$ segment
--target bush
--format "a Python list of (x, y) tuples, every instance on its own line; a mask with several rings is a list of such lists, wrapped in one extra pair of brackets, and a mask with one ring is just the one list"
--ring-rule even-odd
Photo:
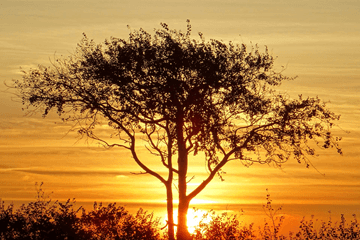
[(160, 218), (154, 218), (153, 214), (148, 214), (147, 212), (140, 208), (135, 217), (127, 212), (124, 207), (117, 207), (115, 202), (107, 206), (103, 206), (94, 202), (94, 210), (87, 213), (83, 208), (81, 220), (82, 227), (89, 239), (105, 239), (128, 240), (138, 240), (143, 239), (156, 240), (161, 238), (159, 227), (160, 222)]
[(145, 239), (154, 240), (161, 239), (160, 228), (159, 229), (160, 220), (147, 212), (140, 209), (135, 216), (130, 214), (122, 207), (117, 207), (115, 203), (104, 206), (95, 202), (94, 206), (94, 210), (88, 212), (83, 208), (74, 209), (75, 200), (69, 200), (65, 203), (55, 202), (45, 196), (40, 184), (38, 191), (37, 200), (26, 205), (24, 203), (19, 209), (15, 209), (12, 203), (6, 208), (3, 203), (0, 206), (0, 240), (17, 239), (21, 240), (66, 239), (82, 240), (103, 239), (126, 240), (141, 240)]
[(344, 215), (341, 215), (341, 221), (333, 224), (331, 218), (330, 218), (328, 222), (321, 221), (321, 225), (319, 229), (314, 228), (314, 215), (308, 222), (303, 219), (300, 223), (299, 230), (296, 234), (290, 233), (289, 239), (292, 240), (308, 239), (311, 240), (337, 240), (360, 239), (360, 226), (358, 222), (355, 213), (353, 219), (350, 223), (347, 223)]
[[(114, 203), (104, 206), (95, 202), (93, 210), (87, 212), (84, 208), (74, 209), (75, 200), (69, 200), (64, 203), (57, 201), (53, 202), (49, 197), (45, 196), (40, 184), (37, 189), (37, 201), (24, 204), (15, 210), (13, 203), (6, 207), (0, 202), (0, 240), (8, 240), (12, 239), (23, 240), (41, 240), (45, 239), (58, 240), (101, 240), (105, 239), (114, 240), (163, 240), (167, 239), (166, 235), (162, 235), (159, 218), (155, 218), (153, 214), (140, 209), (135, 215), (130, 214), (125, 208)], [(315, 228), (315, 221), (313, 216), (308, 222), (304, 218), (300, 223), (299, 230), (294, 233), (290, 232), (287, 237), (279, 234), (284, 218), (277, 215), (281, 208), (275, 209), (271, 206), (272, 201), (268, 192), (266, 199), (267, 203), (263, 207), (270, 221), (266, 223), (255, 232), (253, 223), (248, 226), (241, 226), (236, 215), (225, 213), (218, 215), (212, 209), (203, 215), (199, 223), (195, 228), (193, 235), (193, 240), (288, 240), (317, 240), (360, 239), (360, 227), (355, 214), (349, 224), (343, 214), (340, 221), (333, 223), (330, 217), (328, 222), (321, 221), (320, 228)]]
[(36, 201), (32, 202), (27, 205), (23, 204), (20, 208), (15, 210), (13, 205), (11, 203), (6, 209), (3, 203), (0, 206), (0, 239), (61, 239), (85, 239), (80, 237), (81, 228), (80, 219), (76, 216), (80, 209), (76, 210), (73, 209), (74, 200), (69, 200), (64, 204), (57, 201), (53, 202), (51, 200), (44, 197), (44, 193), (41, 188), (42, 184), (41, 183), (38, 193), (38, 197)]
[(251, 224), (247, 227), (243, 226), (241, 227), (237, 219), (237, 215), (229, 215), (225, 212), (220, 215), (216, 215), (215, 211), (211, 210), (202, 216), (198, 226), (196, 226), (193, 235), (194, 240), (210, 240), (214, 239), (225, 240), (230, 239), (228, 240), (247, 239), (254, 239), (255, 236), (253, 230), (253, 224)]

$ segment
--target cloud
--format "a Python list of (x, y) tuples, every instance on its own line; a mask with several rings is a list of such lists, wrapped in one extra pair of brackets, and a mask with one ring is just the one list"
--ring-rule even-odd
[(91, 176), (98, 175), (111, 175), (116, 177), (117, 178), (125, 178), (132, 173), (128, 172), (105, 169), (101, 170), (83, 169), (74, 169), (70, 170), (58, 169), (53, 169), (31, 168), (10, 168), (6, 170), (9, 171), (16, 171), (26, 173), (36, 174), (43, 175), (55, 175), (59, 176), (66, 175), (76, 176), (80, 176), (87, 175), (85, 176), (93, 175)]
[(30, 48), (21, 44), (17, 44), (12, 41), (14, 40), (3, 38), (5, 40), (0, 40), (1, 51), (5, 51), (5, 52), (9, 51), (13, 52), (16, 51), (25, 51), (29, 52), (30, 50)]

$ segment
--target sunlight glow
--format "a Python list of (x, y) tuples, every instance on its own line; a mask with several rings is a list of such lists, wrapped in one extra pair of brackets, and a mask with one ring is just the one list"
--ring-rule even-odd
[(199, 199), (192, 199), (191, 202), (191, 204), (214, 204), (219, 202), (216, 201), (209, 200)]
[[(187, 222), (188, 230), (191, 234), (194, 233), (196, 225), (197, 227), (205, 214), (208, 212), (206, 211), (192, 208), (188, 210), (187, 218)], [(173, 214), (174, 218), (174, 223), (177, 224), (178, 213), (177, 210), (174, 210)], [(209, 223), (210, 220), (208, 219), (203, 219), (203, 223)]]
[[(217, 201), (208, 200), (202, 199), (192, 199), (191, 202), (191, 204), (215, 204), (219, 202)], [(179, 200), (176, 199), (172, 202), (175, 204), (179, 204)], [(166, 200), (161, 201), (165, 203), (166, 203)]]

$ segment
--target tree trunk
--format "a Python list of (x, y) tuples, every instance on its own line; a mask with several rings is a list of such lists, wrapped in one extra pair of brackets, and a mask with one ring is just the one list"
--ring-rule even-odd
[(192, 239), (187, 227), (187, 215), (189, 204), (189, 203), (186, 199), (182, 201), (180, 200), (179, 199), (178, 216), (177, 240), (190, 240)]
[[(186, 240), (191, 239), (188, 231), (187, 224), (187, 214), (189, 205), (189, 201), (186, 195), (187, 185), (186, 181), (187, 163), (186, 164), (182, 163), (186, 166), (180, 166), (181, 164), (179, 164), (179, 197), (178, 216), (177, 239), (180, 240)], [(184, 168), (181, 172), (180, 169)], [(179, 155), (181, 155), (180, 152)]]
[(173, 204), (172, 185), (172, 181), (169, 181), (167, 186), (166, 184), (167, 194), (167, 207), (168, 225), (168, 234), (169, 240), (175, 240), (174, 227), (173, 208)]
[(187, 224), (187, 213), (189, 205), (189, 201), (187, 195), (187, 183), (186, 179), (188, 167), (188, 153), (186, 148), (186, 144), (184, 140), (183, 131), (183, 122), (181, 117), (180, 120), (177, 124), (177, 131), (178, 153), (178, 184), (179, 198), (178, 215), (177, 238), (179, 240), (187, 240), (192, 239), (188, 231)]

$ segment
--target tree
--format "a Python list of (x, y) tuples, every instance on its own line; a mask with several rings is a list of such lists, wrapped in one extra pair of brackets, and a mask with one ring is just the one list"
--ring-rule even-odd
[[(306, 98), (290, 99), (287, 95), (278, 93), (273, 89), (284, 81), (292, 79), (273, 69), (274, 59), (266, 49), (261, 53), (256, 45), (249, 50), (246, 46), (214, 40), (206, 41), (201, 32), (198, 40), (191, 38), (191, 26), (188, 20), (186, 32), (169, 29), (166, 23), (161, 24), (162, 28), (154, 31), (153, 36), (144, 30), (131, 31), (127, 40), (113, 37), (101, 44), (96, 44), (85, 35), (77, 47), (76, 52), (67, 58), (56, 59), (50, 67), (41, 66), (24, 73), (22, 80), (15, 80), (13, 86), (25, 105), (42, 112), (44, 118), (53, 109), (65, 121), (73, 121), (80, 134), (99, 141), (109, 148), (116, 147), (127, 149), (144, 173), (152, 175), (163, 183), (166, 188), (169, 239), (174, 239), (173, 198), (173, 184), (177, 187), (179, 201), (178, 212), (177, 239), (190, 239), (186, 224), (186, 216), (190, 201), (200, 193), (217, 174), (222, 180), (223, 174), (222, 168), (230, 161), (237, 160), (246, 165), (270, 163), (280, 166), (290, 158), (309, 164), (306, 155), (315, 155), (315, 147), (326, 148), (335, 148), (341, 154), (337, 139), (331, 133), (331, 128), (339, 116), (328, 110), (323, 102), (317, 98)], [(187, 192), (188, 175), (188, 163), (201, 152), (207, 167), (208, 175), (192, 192)], [(158, 159), (166, 170), (166, 176), (144, 164), (137, 152), (138, 141), (146, 141), (146, 147), (154, 158)], [(98, 136), (97, 131), (105, 121), (111, 129), (112, 139)]]

